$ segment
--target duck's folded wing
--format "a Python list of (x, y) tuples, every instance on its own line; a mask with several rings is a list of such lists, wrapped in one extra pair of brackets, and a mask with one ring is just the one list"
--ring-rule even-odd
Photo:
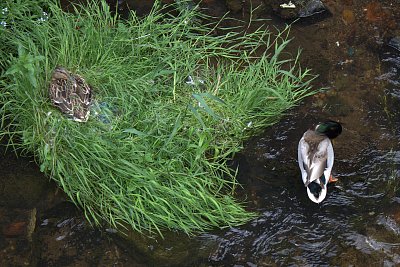
[(308, 145), (305, 141), (304, 138), (301, 138), (298, 145), (298, 161), (299, 167), (301, 171), (303, 183), (305, 184), (307, 183), (308, 171), (308, 166), (307, 168), (308, 163), (308, 159), (307, 155), (309, 150), (309, 146)]
[[(324, 171), (324, 175), (327, 181), (328, 180), (329, 180), (330, 174), (331, 176), (331, 171), (333, 166), (334, 160), (334, 152), (332, 144), (330, 140), (328, 138), (328, 144), (326, 150), (326, 167)], [(328, 182), (328, 181), (326, 182), (327, 184)]]
[[(331, 143), (329, 139), (327, 138), (322, 141), (318, 144), (317, 151), (312, 155), (311, 156), (311, 162), (309, 174), (309, 182), (317, 181), (321, 181), (318, 179), (324, 174), (327, 167), (327, 155), (328, 157), (327, 149)], [(330, 179), (327, 176), (325, 180)]]

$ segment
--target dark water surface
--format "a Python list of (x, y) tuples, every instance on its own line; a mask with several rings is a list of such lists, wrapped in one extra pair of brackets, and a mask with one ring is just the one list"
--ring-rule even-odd
[[(294, 24), (290, 34), (294, 39), (289, 48), (294, 54), (298, 47), (302, 48), (302, 65), (312, 68), (320, 76), (313, 85), (330, 89), (307, 99), (298, 107), (292, 110), (277, 124), (246, 143), (245, 148), (232, 163), (239, 166), (239, 180), (243, 187), (238, 193), (238, 198), (247, 200), (249, 209), (257, 212), (261, 215), (244, 226), (211, 232), (192, 238), (176, 233), (166, 233), (165, 239), (143, 237), (132, 234), (130, 243), (118, 238), (111, 229), (97, 230), (90, 228), (79, 210), (66, 202), (66, 198), (38, 170), (35, 164), (26, 159), (17, 159), (10, 153), (0, 159), (0, 225), (3, 233), (0, 237), (0, 266), (240, 266), (400, 266), (400, 44), (395, 37), (400, 38), (400, 7), (398, 1), (328, 1), (332, 15), (302, 20)], [(304, 132), (326, 117), (343, 123), (344, 131), (334, 142), (335, 154), (334, 174), (340, 179), (336, 184), (329, 186), (327, 198), (318, 206), (308, 199), (300, 178), (297, 162), (297, 143)], [(228, 10), (223, 1), (208, 1), (201, 5), (214, 15), (219, 15)], [(267, 8), (257, 16), (271, 19), (268, 23), (279, 28), (284, 27), (285, 21), (275, 16)], [(150, 2), (121, 1), (145, 11)], [(242, 18), (247, 16), (248, 1), (244, 1), (243, 8), (233, 16)]]

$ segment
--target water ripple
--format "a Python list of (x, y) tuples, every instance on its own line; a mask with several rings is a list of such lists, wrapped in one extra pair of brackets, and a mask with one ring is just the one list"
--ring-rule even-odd
[(357, 233), (353, 232), (345, 235), (349, 243), (362, 252), (366, 254), (370, 254), (375, 252), (382, 253), (391, 260), (393, 264), (400, 264), (400, 243), (391, 243), (383, 242), (379, 241), (373, 237), (364, 235)]

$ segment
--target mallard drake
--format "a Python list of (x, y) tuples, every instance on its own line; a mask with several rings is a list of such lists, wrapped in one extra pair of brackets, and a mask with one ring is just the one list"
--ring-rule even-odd
[(334, 182), (338, 180), (330, 176), (334, 161), (334, 153), (331, 139), (335, 138), (342, 133), (342, 127), (340, 123), (330, 120), (329, 120), (315, 126), (315, 130), (307, 130), (303, 135), (298, 144), (298, 161), (301, 172), (303, 182), (307, 190), (308, 197), (315, 203), (319, 203), (323, 201), (327, 193), (327, 186), (328, 182)]
[(90, 112), (90, 107), (92, 100), (92, 92), (91, 88), (79, 74), (74, 74), (62, 67), (56, 67), (53, 73), (49, 88), (49, 95), (53, 105), (59, 108), (62, 112), (75, 121), (81, 122), (85, 122), (88, 120)]

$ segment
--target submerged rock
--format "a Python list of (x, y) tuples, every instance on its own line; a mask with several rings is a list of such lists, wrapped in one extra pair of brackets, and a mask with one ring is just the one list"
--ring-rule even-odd
[(13, 221), (6, 225), (3, 229), (3, 235), (8, 238), (12, 237), (16, 237), (24, 235), (25, 237), (28, 241), (32, 241), (32, 235), (35, 229), (36, 221), (36, 214), (37, 212), (35, 207), (34, 209), (28, 210), (27, 211), (23, 210), (19, 210), (20, 217), (19, 219), (18, 217), (16, 221)]
[(379, 2), (371, 2), (367, 4), (365, 8), (366, 12), (366, 20), (370, 22), (374, 22), (379, 21), (384, 19), (385, 13), (382, 6)]
[(344, 9), (342, 13), (342, 18), (343, 22), (347, 25), (354, 23), (356, 21), (355, 16), (353, 11), (348, 9)]

